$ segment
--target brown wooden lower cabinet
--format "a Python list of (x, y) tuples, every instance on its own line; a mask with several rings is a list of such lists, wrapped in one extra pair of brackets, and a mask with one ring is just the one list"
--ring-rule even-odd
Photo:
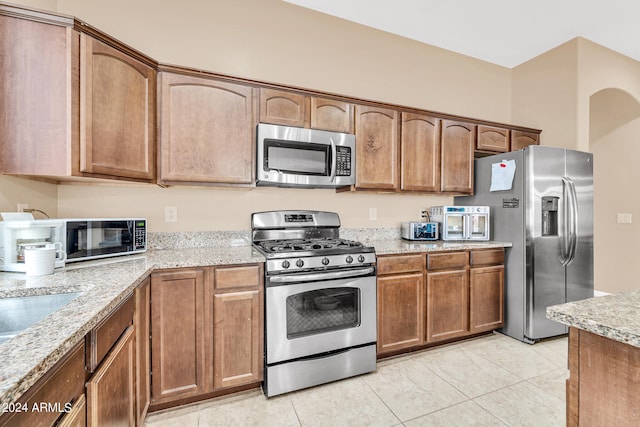
[(378, 308), (378, 327), (377, 354), (383, 354), (415, 346), (424, 343), (424, 277), (423, 272), (406, 274), (378, 277), (377, 282)]
[(214, 375), (213, 382), (214, 388), (222, 388), (236, 386), (262, 380), (263, 363), (262, 354), (262, 338), (261, 321), (263, 310), (263, 295), (259, 289), (225, 293), (214, 295), (213, 308), (214, 316), (213, 331)]
[(126, 426), (135, 426), (135, 415), (136, 403), (135, 384), (136, 380), (135, 367), (135, 331), (134, 326), (130, 326), (87, 384), (87, 426), (96, 427), (111, 425)]
[(470, 269), (470, 281), (469, 285), (470, 303), (469, 331), (473, 333), (493, 330), (502, 327), (504, 322), (504, 265), (490, 266)]
[(146, 278), (135, 290), (135, 311), (134, 324), (136, 332), (136, 423), (139, 427), (143, 425), (150, 402), (150, 359), (151, 355), (150, 350), (150, 278)]
[(378, 322), (377, 355), (381, 357), (442, 342), (458, 339), (499, 328), (503, 323), (504, 281), (504, 248), (479, 250), (378, 256), (377, 261)]
[(151, 281), (151, 335), (152, 371), (151, 406), (177, 401), (196, 400), (221, 390), (261, 382), (263, 374), (263, 268), (261, 264), (169, 270), (153, 273)]
[(580, 425), (587, 426), (640, 426), (640, 348), (572, 327), (569, 332), (569, 364), (570, 376), (567, 382), (567, 426), (572, 427)]
[[(13, 410), (5, 413), (0, 417), (0, 426), (35, 427), (47, 427), (53, 425), (57, 422), (66, 420), (71, 414), (65, 413), (74, 403), (84, 399), (85, 370), (84, 365), (84, 341), (79, 343), (17, 401), (12, 409), (26, 409), (22, 411)], [(42, 403), (48, 407), (43, 411), (33, 410), (35, 404), (38, 409)], [(68, 421), (72, 421), (70, 417)]]
[(426, 339), (429, 343), (463, 336), (468, 334), (468, 298), (469, 293), (468, 286), (468, 272), (466, 268), (456, 270), (427, 273), (427, 335)]
[(87, 423), (86, 399), (84, 393), (73, 405), (70, 411), (61, 419), (57, 425), (57, 427), (85, 427)]
[(205, 380), (204, 313), (204, 300), (205, 268), (193, 268), (153, 273), (151, 280), (151, 316), (152, 384), (151, 399), (153, 404), (201, 394), (207, 391)]

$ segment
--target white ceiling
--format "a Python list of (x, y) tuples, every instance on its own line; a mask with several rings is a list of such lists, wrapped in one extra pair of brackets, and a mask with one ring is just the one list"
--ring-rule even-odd
[(514, 67), (571, 39), (580, 36), (640, 61), (640, 0), (541, 0), (533, 1), (511, 0), (286, 0), (285, 1), (361, 24), (510, 68)]

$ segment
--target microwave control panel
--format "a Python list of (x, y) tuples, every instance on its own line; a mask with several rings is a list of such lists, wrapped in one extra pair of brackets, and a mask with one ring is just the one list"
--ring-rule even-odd
[(336, 176), (351, 176), (351, 168), (352, 170), (351, 161), (351, 148), (349, 147), (340, 146), (336, 148), (337, 155), (336, 164)]
[(134, 225), (134, 250), (146, 250), (146, 221), (142, 220), (137, 220)]

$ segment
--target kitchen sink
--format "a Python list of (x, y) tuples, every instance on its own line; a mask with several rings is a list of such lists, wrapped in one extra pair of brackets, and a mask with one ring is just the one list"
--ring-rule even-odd
[(0, 344), (7, 340), (12, 338), (22, 331), (65, 305), (80, 295), (80, 293), (63, 293), (58, 294), (5, 298), (0, 299)]

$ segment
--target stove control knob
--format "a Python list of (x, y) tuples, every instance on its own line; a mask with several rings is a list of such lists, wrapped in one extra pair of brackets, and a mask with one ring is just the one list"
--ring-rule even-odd
[(347, 256), (345, 260), (347, 264), (351, 264), (353, 261), (353, 257), (349, 255), (350, 256)]
[(322, 262), (322, 264), (326, 266), (327, 265), (328, 265), (330, 261), (329, 258), (325, 257), (324, 257), (321, 262)]
[(286, 260), (285, 259), (282, 263), (282, 268), (284, 269), (288, 269), (290, 266), (290, 262)]
[(362, 263), (366, 260), (365, 259), (364, 255), (359, 255), (358, 258), (358, 262)]
[(304, 261), (302, 259), (298, 259), (296, 262), (296, 266), (300, 268), (304, 266)]

